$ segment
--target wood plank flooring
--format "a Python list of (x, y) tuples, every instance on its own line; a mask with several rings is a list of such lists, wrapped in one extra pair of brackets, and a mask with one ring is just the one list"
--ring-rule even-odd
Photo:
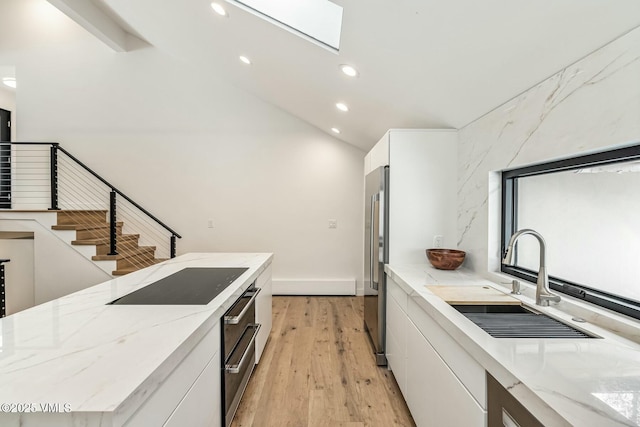
[(362, 298), (354, 297), (273, 297), (273, 325), (269, 340), (261, 359), (248, 385), (231, 427), (368, 427), (415, 426), (394, 378), (387, 368), (376, 366), (370, 343), (363, 329)]

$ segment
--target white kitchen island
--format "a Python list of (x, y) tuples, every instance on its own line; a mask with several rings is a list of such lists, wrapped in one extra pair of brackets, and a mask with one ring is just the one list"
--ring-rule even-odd
[[(43, 427), (82, 426), (93, 427), (132, 426), (219, 425), (221, 420), (220, 397), (220, 317), (248, 286), (258, 279), (270, 281), (272, 254), (228, 253), (203, 253), (184, 255), (159, 264), (40, 305), (0, 320), (0, 426)], [(111, 301), (188, 267), (248, 267), (245, 272), (207, 305), (106, 305)]]

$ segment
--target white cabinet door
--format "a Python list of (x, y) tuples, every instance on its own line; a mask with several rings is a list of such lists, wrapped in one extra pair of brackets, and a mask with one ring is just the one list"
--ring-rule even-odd
[(443, 247), (456, 247), (457, 189), (457, 131), (429, 130), (391, 130), (389, 148), (389, 198), (389, 230), (389, 264), (400, 263), (406, 264), (426, 262), (425, 249), (431, 247), (435, 235), (443, 236)]
[[(218, 371), (221, 363), (219, 358), (221, 337), (221, 327), (218, 321), (202, 339), (161, 383), (158, 387), (125, 423), (125, 427), (136, 427), (159, 426), (168, 420), (180, 402), (185, 400), (188, 395), (193, 395), (193, 389), (194, 385), (214, 360)], [(202, 399), (210, 406), (220, 407), (221, 403), (219, 374), (217, 381)]]
[(371, 172), (379, 167), (389, 165), (389, 138), (390, 132), (386, 132), (379, 142), (375, 145), (365, 157), (364, 162), (364, 174), (365, 176)]
[(386, 355), (389, 369), (391, 370), (402, 393), (406, 398), (407, 394), (406, 384), (407, 378), (406, 361), (407, 363), (407, 327), (408, 319), (406, 314), (402, 310), (394, 298), (388, 293), (387, 302), (386, 347)]
[(261, 324), (261, 328), (256, 338), (256, 364), (259, 362), (270, 333), (272, 325), (272, 269), (270, 264), (265, 271), (260, 275), (256, 281), (256, 287), (262, 289), (256, 298), (256, 322)]
[(406, 400), (417, 427), (446, 426), (484, 427), (486, 423), (486, 417), (485, 412), (478, 404), (411, 321), (408, 321), (407, 336), (407, 389)]
[(183, 427), (188, 426), (217, 427), (221, 426), (221, 369), (220, 352), (217, 352), (202, 372), (186, 395), (164, 425), (164, 427)]
[(407, 327), (408, 317), (405, 312), (407, 301), (407, 294), (387, 275), (386, 337), (386, 355), (389, 369), (393, 372), (394, 377), (405, 399), (407, 394), (406, 385), (406, 380), (407, 372), (406, 368), (407, 348)]
[(480, 406), (486, 410), (486, 376), (485, 369), (473, 358), (430, 316), (412, 299), (409, 299), (407, 313), (410, 321), (414, 324), (422, 335), (428, 340), (430, 344), (436, 351), (440, 357), (474, 397)]

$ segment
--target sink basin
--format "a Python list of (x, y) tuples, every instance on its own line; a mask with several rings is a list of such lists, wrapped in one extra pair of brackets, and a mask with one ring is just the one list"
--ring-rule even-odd
[(462, 313), (489, 313), (493, 314), (508, 313), (532, 313), (532, 311), (528, 310), (521, 305), (517, 304), (503, 305), (452, 305), (455, 309)]
[(598, 338), (548, 316), (528, 309), (520, 305), (451, 305), (458, 311), (490, 335), (497, 338)]

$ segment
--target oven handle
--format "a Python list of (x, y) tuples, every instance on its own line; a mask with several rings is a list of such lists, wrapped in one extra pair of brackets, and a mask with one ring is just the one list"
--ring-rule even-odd
[(254, 288), (249, 291), (254, 292), (254, 293), (250, 299), (240, 313), (236, 316), (230, 316), (224, 315), (224, 324), (228, 324), (232, 325), (239, 324), (241, 320), (247, 312), (261, 290), (261, 288)]
[(238, 363), (233, 365), (225, 364), (225, 373), (236, 374), (240, 373), (241, 369), (240, 367), (244, 364), (247, 357), (249, 353), (249, 350), (254, 343), (256, 339), (258, 332), (261, 328), (261, 324), (249, 324), (246, 328), (254, 328), (253, 335), (249, 343), (245, 349), (243, 354)]

